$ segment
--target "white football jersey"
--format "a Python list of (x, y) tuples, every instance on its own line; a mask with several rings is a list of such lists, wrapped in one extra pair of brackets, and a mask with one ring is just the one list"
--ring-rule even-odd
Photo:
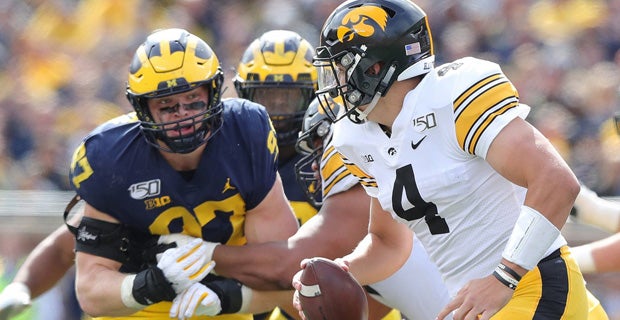
[[(437, 268), (431, 261), (426, 251), (419, 241), (415, 238), (412, 251), (406, 263), (395, 273), (386, 279), (370, 286), (379, 294), (373, 294), (374, 298), (392, 308), (398, 309), (401, 313), (409, 319), (434, 319), (443, 308), (450, 301), (450, 297)], [(358, 183), (358, 178), (350, 172), (354, 171), (358, 177), (364, 173), (352, 165), (345, 167), (341, 156), (331, 144), (331, 137), (326, 137), (320, 166), (323, 190), (323, 198), (326, 199), (330, 196), (348, 190)], [(451, 314), (447, 319), (451, 319)]]
[[(333, 146), (345, 157), (345, 164), (350, 161), (366, 174), (362, 184), (369, 195), (378, 199), (383, 208), (391, 213), (394, 218), (408, 225), (420, 240), (439, 269), (451, 295), (455, 295), (462, 286), (470, 280), (490, 275), (499, 262), (523, 203), (525, 191), (499, 175), (484, 159), (493, 140), (504, 127), (516, 117), (526, 118), (530, 107), (519, 103), (517, 91), (497, 64), (473, 58), (464, 58), (436, 68), (423, 78), (417, 87), (406, 95), (402, 109), (393, 124), (391, 136), (387, 135), (377, 123), (369, 122), (355, 124), (345, 119), (334, 124)], [(548, 254), (567, 242), (560, 236), (549, 250)]]
[(331, 133), (324, 141), (323, 152), (320, 165), (320, 171), (323, 199), (326, 199), (332, 195), (345, 191), (358, 183), (358, 179), (346, 168), (340, 155), (331, 144)]

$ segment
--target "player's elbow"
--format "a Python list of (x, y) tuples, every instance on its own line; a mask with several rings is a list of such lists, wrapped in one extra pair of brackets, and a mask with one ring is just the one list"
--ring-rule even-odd
[(557, 222), (565, 222), (568, 217), (570, 209), (573, 205), (575, 200), (581, 189), (580, 183), (574, 174), (568, 167), (562, 166), (551, 166), (545, 170), (544, 178), (538, 181), (539, 186), (538, 190), (544, 190), (541, 194), (543, 199), (548, 199), (551, 203), (555, 203), (562, 208), (566, 208), (566, 211), (563, 210), (555, 211), (557, 216)]
[(560, 178), (556, 180), (556, 187), (559, 188), (554, 190), (563, 192), (569, 200), (571, 204), (574, 202), (581, 189), (581, 186), (578, 180), (574, 174), (570, 169), (568, 169), (563, 171), (561, 175), (558, 175)]
[(98, 317), (106, 315), (100, 306), (96, 303), (96, 299), (89, 294), (89, 289), (85, 289), (84, 286), (77, 284), (76, 287), (76, 294), (80, 307), (83, 311), (83, 312), (91, 317)]
[(573, 175), (574, 179), (571, 179), (569, 187), (570, 188), (569, 193), (572, 200), (574, 202), (580, 191), (581, 186), (577, 178)]
[(76, 280), (76, 296), (79, 304), (84, 313), (92, 317), (111, 316), (111, 310), (107, 310), (107, 304), (103, 301), (109, 301), (109, 299), (101, 297), (99, 286), (93, 281), (84, 281), (85, 278), (78, 277)]

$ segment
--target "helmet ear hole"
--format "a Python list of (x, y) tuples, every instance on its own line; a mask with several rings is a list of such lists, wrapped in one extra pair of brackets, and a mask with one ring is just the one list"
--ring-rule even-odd
[(377, 62), (366, 69), (365, 74), (371, 76), (376, 76), (380, 74), (381, 68), (386, 64), (383, 62)]

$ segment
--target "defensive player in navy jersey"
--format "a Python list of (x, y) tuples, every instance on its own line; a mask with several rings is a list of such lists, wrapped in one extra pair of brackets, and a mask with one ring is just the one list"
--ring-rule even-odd
[[(317, 87), (317, 70), (312, 64), (312, 58), (314, 54), (314, 47), (297, 33), (289, 30), (272, 30), (264, 33), (249, 44), (242, 56), (237, 68), (233, 82), (238, 96), (265, 106), (275, 130), (279, 148), (278, 169), (286, 196), (300, 224), (304, 223), (317, 213), (318, 207), (308, 202), (304, 192), (296, 180), (294, 166), (301, 156), (295, 149), (295, 144), (305, 111), (313, 97)], [(291, 319), (288, 314), (277, 307), (273, 312), (255, 315), (253, 319)], [(286, 304), (282, 308), (291, 307), (290, 302), (285, 299)]]
[[(204, 41), (182, 29), (167, 29), (153, 32), (137, 50), (130, 66), (127, 94), (140, 122), (108, 123), (99, 127), (86, 137), (74, 153), (70, 177), (73, 188), (86, 203), (76, 242), (76, 287), (78, 299), (85, 312), (94, 316), (123, 316), (168, 319), (172, 300), (177, 305), (187, 302), (175, 300), (179, 294), (209, 296), (195, 311), (194, 315), (239, 311), (243, 306), (220, 301), (215, 292), (221, 289), (217, 285), (200, 283), (214, 266), (211, 257), (213, 247), (203, 240), (219, 244), (240, 245), (286, 239), (297, 230), (298, 224), (286, 199), (277, 170), (278, 151), (275, 133), (264, 107), (246, 100), (232, 99), (220, 101), (223, 76), (217, 57)], [(110, 230), (122, 225), (129, 235), (161, 235), (183, 233), (193, 236), (195, 240), (164, 251), (153, 264), (142, 270), (118, 271), (123, 264), (108, 256), (100, 246), (102, 230)], [(221, 319), (246, 319), (252, 315), (228, 315)]]
[(261, 104), (266, 108), (275, 130), (278, 143), (279, 155), (279, 171), (286, 195), (301, 225), (316, 214), (318, 208), (308, 202), (304, 192), (296, 180), (294, 166), (301, 156), (295, 149), (295, 144), (302, 122), (304, 114), (317, 88), (317, 70), (312, 64), (315, 49), (308, 41), (295, 32), (287, 30), (272, 30), (266, 32), (251, 42), (244, 52), (237, 68), (237, 73), (233, 80), (236, 91), (239, 97)]

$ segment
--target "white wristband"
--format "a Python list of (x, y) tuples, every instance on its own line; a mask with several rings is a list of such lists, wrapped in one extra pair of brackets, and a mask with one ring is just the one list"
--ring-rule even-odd
[(585, 244), (577, 247), (574, 247), (570, 249), (573, 256), (579, 266), (581, 272), (585, 274), (594, 273), (597, 271), (593, 256), (592, 255), (592, 249), (589, 244)]
[(133, 286), (134, 280), (136, 276), (135, 274), (131, 274), (126, 276), (123, 280), (121, 287), (121, 299), (124, 305), (129, 308), (136, 309), (142, 309), (147, 306), (141, 304), (136, 301), (133, 295)]
[(242, 304), (238, 313), (247, 313), (247, 311), (250, 305), (250, 303), (252, 299), (253, 290), (250, 288), (244, 285), (242, 285), (241, 290), (242, 300)]
[(517, 220), (502, 256), (506, 259), (528, 270), (533, 269), (544, 256), (550, 247), (561, 233), (548, 219), (536, 210), (524, 205)]

